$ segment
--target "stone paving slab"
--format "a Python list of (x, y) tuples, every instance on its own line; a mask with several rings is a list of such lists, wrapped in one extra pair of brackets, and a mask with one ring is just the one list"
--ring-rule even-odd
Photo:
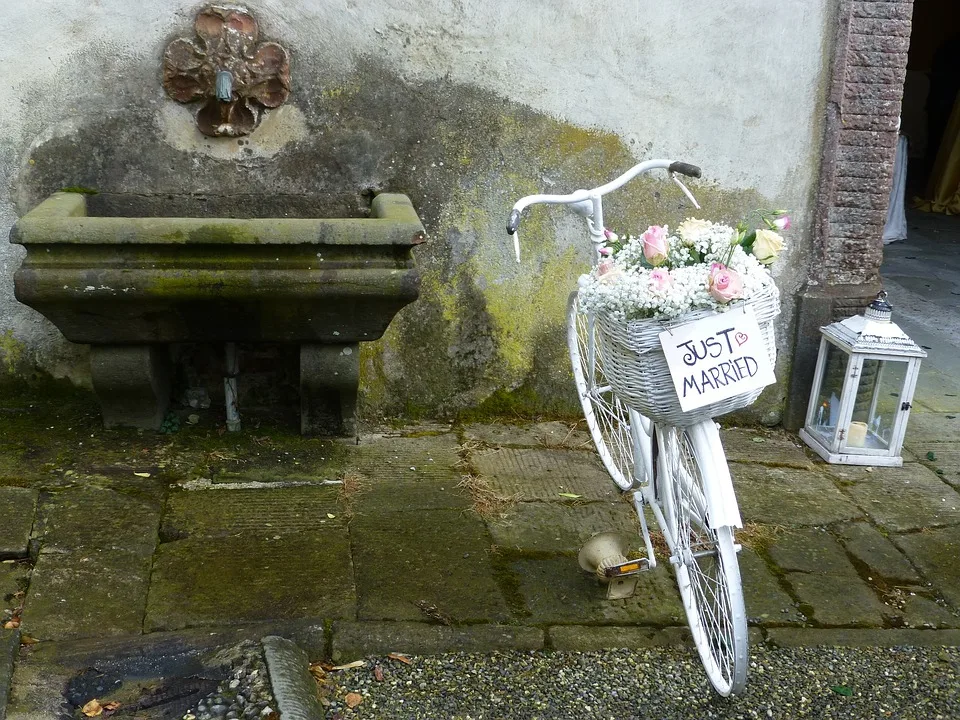
[(925, 445), (931, 443), (960, 443), (960, 412), (933, 413), (917, 412), (910, 415), (905, 437), (904, 444), (920, 456), (924, 456), (927, 450)]
[[(933, 368), (924, 366), (918, 380), (913, 401), (915, 405), (919, 405), (924, 409), (939, 413), (952, 413), (960, 411), (960, 387), (957, 383), (955, 378), (940, 372)], [(911, 414), (911, 419), (917, 411)]]
[(350, 526), (359, 602), (357, 618), (361, 620), (425, 621), (431, 618), (430, 606), (442, 617), (454, 622), (503, 622), (511, 619), (509, 609), (498, 582), (490, 537), (482, 520), (473, 513), (456, 510), (413, 510), (405, 513), (395, 512), (356, 516)]
[(907, 555), (920, 571), (923, 576), (935, 586), (954, 609), (960, 611), (960, 527), (955, 526), (896, 536), (891, 539)]
[(921, 459), (922, 463), (955, 489), (960, 491), (960, 451), (954, 443), (947, 445), (939, 445), (932, 448), (933, 459), (928, 459), (925, 454)]
[(783, 588), (777, 578), (758, 554), (749, 548), (743, 547), (738, 556), (744, 601), (748, 622), (753, 625), (775, 626), (796, 624), (805, 622), (804, 616), (800, 613), (794, 600)]
[(464, 510), (473, 506), (473, 499), (468, 490), (460, 486), (461, 478), (448, 475), (437, 477), (421, 477), (398, 469), (380, 473), (375, 477), (357, 475), (351, 488), (349, 501), (351, 513), (363, 515), (405, 510), (416, 508), (425, 510), (452, 509)]
[(141, 632), (150, 571), (150, 558), (138, 551), (125, 552), (110, 548), (88, 548), (71, 552), (45, 551), (40, 553), (33, 571), (21, 618), (23, 632), (43, 641), (119, 635)]
[(35, 489), (16, 487), (0, 487), (0, 543), (0, 560), (27, 557), (29, 539), (34, 520), (34, 516), (38, 493)]
[(893, 582), (918, 582), (920, 578), (916, 570), (907, 559), (888, 538), (868, 523), (856, 522), (839, 526), (836, 531), (847, 552), (869, 568), (870, 574)]
[(779, 467), (789, 467), (805, 470), (812, 470), (814, 466), (812, 461), (805, 451), (804, 446), (797, 436), (781, 431), (765, 429), (743, 428), (723, 428), (721, 434), (724, 449), (728, 462), (757, 463)]
[(924, 466), (916, 462), (906, 462), (900, 467), (879, 467), (848, 465), (831, 465), (824, 463), (817, 464), (817, 469), (824, 474), (836, 480), (844, 488), (856, 483), (876, 483), (882, 480), (891, 484), (900, 483), (908, 483), (918, 474), (925, 475)]
[(538, 650), (544, 647), (544, 632), (539, 628), (526, 626), (487, 624), (468, 625), (455, 627), (414, 622), (360, 622), (338, 621), (333, 623), (332, 642), (332, 658), (334, 662), (343, 663), (371, 655), (384, 655), (391, 652), (397, 652), (413, 655), (427, 655), (457, 652), (485, 652), (515, 650)]
[(921, 595), (913, 595), (905, 598), (899, 613), (906, 627), (929, 628), (960, 628), (960, 613), (954, 612), (933, 600)]
[(785, 579), (801, 603), (801, 607), (809, 606), (811, 618), (817, 625), (832, 626), (882, 627), (885, 618), (892, 614), (889, 610), (878, 598), (874, 591), (854, 575), (817, 575), (805, 573), (793, 572), (785, 574)]
[(892, 532), (903, 532), (960, 523), (960, 495), (930, 470), (918, 464), (913, 464), (908, 468), (901, 468), (900, 477), (891, 477), (895, 474), (877, 474), (872, 480), (856, 483), (845, 489), (853, 499), (878, 526)]
[(743, 521), (777, 525), (816, 526), (863, 517), (862, 511), (846, 498), (829, 478), (818, 473), (789, 468), (775, 468), (731, 462), (730, 467)]
[(359, 445), (349, 447), (349, 458), (346, 464), (347, 471), (352, 470), (375, 479), (383, 477), (403, 477), (422, 480), (432, 478), (447, 480), (457, 478), (462, 474), (459, 470), (460, 459), (458, 438), (453, 432), (415, 437), (404, 437), (397, 435), (373, 435), (362, 438)]
[(462, 429), (465, 440), (483, 443), (495, 447), (559, 448), (594, 451), (594, 444), (583, 420), (576, 424), (553, 421), (533, 425), (469, 424)]
[(824, 574), (856, 577), (856, 570), (848, 558), (842, 545), (824, 529), (812, 528), (804, 528), (785, 532), (777, 537), (770, 546), (768, 552), (774, 563), (783, 571), (796, 571), (814, 574)]
[(169, 497), (161, 528), (161, 536), (168, 541), (190, 537), (221, 537), (241, 534), (269, 537), (330, 529), (345, 529), (344, 509), (339, 502), (340, 485), (319, 485), (260, 489), (175, 491)]
[(488, 520), (487, 524), (494, 544), (501, 548), (523, 552), (576, 553), (587, 539), (595, 534), (606, 531), (618, 531), (628, 536), (638, 537), (639, 525), (633, 505), (622, 501), (612, 502), (566, 503), (546, 502), (519, 502), (507, 508), (501, 516)]
[(136, 497), (108, 489), (90, 486), (70, 488), (41, 496), (34, 536), (42, 550), (68, 551), (79, 548), (127, 551), (149, 556), (156, 543), (160, 517), (160, 507)]
[(558, 501), (565, 499), (559, 494), (564, 493), (579, 495), (586, 500), (602, 500), (615, 501), (619, 496), (619, 491), (605, 470), (596, 454), (569, 450), (502, 449), (481, 451), (471, 455), (471, 461), (475, 469), (499, 495), (506, 497), (517, 496), (522, 500)]
[(580, 568), (575, 558), (565, 556), (556, 558), (524, 559), (513, 562), (510, 566), (519, 583), (519, 589), (528, 613), (523, 622), (536, 625), (581, 624), (636, 624), (663, 626), (674, 625), (685, 621), (683, 607), (670, 569), (659, 563), (657, 569), (640, 574), (635, 596), (625, 600), (607, 601), (605, 587)]
[(353, 618), (357, 602), (347, 531), (331, 529), (263, 537), (247, 535), (227, 537), (198, 536), (160, 545), (155, 556), (144, 628), (148, 632), (199, 626), (209, 626), (301, 618)]

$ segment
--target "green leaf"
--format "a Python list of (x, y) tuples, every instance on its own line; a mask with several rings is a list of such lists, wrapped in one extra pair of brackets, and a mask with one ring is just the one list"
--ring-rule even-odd
[(837, 686), (832, 686), (831, 690), (837, 694), (847, 697), (852, 696), (853, 692), (849, 687), (842, 685)]
[(577, 494), (569, 493), (564, 493), (562, 492), (557, 494), (561, 497), (573, 499), (579, 499), (583, 496)]
[(938, 458), (936, 458), (936, 454), (932, 451), (928, 451), (926, 454), (926, 459), (930, 461), (934, 461)]
[(761, 437), (753, 437), (752, 440), (755, 443), (764, 443), (765, 439)]

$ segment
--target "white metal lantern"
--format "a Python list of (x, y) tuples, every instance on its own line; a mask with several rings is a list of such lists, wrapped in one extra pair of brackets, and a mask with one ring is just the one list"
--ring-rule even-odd
[(821, 328), (822, 340), (804, 428), (799, 431), (802, 439), (829, 463), (884, 466), (902, 466), (900, 455), (921, 361), (927, 354), (890, 319), (892, 308), (886, 300), (887, 292), (880, 292), (864, 313)]

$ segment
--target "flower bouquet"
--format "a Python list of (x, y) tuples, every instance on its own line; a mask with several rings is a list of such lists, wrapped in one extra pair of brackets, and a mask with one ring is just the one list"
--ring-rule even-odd
[(735, 227), (697, 219), (686, 219), (673, 232), (666, 226), (652, 226), (639, 236), (621, 236), (605, 230), (606, 242), (600, 251), (602, 258), (592, 273), (580, 277), (578, 300), (581, 311), (593, 315), (603, 372), (621, 398), (641, 412), (657, 421), (686, 425), (749, 405), (759, 396), (760, 389), (683, 413), (670, 379), (669, 368), (659, 343), (660, 332), (735, 307), (750, 306), (754, 312), (771, 362), (775, 360), (773, 320), (779, 313), (779, 295), (768, 269), (785, 247), (781, 232), (790, 228), (790, 219), (783, 211), (758, 212), (761, 228), (752, 228), (744, 221)]

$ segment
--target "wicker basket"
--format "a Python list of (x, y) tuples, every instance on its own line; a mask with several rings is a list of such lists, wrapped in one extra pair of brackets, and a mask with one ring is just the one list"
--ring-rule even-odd
[[(631, 407), (653, 420), (678, 426), (686, 426), (748, 406), (754, 402), (762, 390), (754, 390), (686, 412), (682, 411), (658, 336), (662, 331), (716, 314), (714, 310), (698, 310), (668, 321), (651, 319), (622, 323), (602, 315), (597, 316), (595, 328), (604, 373), (618, 396)], [(775, 363), (776, 351), (773, 320), (780, 313), (778, 289), (770, 282), (762, 291), (743, 304), (753, 308), (771, 364)]]

